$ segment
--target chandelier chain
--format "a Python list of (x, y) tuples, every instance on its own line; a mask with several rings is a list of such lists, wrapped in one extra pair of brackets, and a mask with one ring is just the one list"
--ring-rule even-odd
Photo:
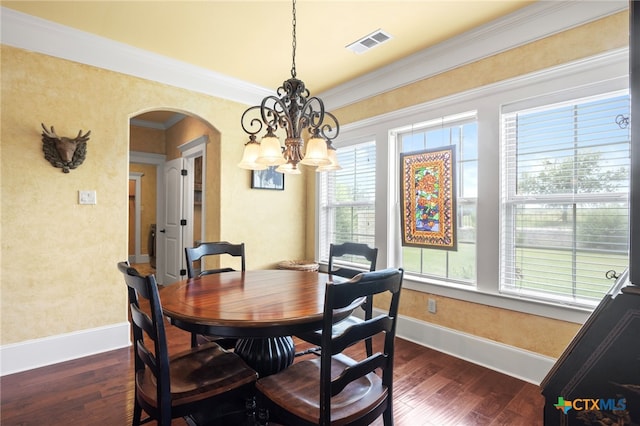
[(296, 41), (296, 0), (293, 0), (292, 15), (293, 15), (292, 20), (292, 64), (291, 75), (294, 79), (296, 76), (296, 65), (295, 61), (296, 49), (297, 46)]

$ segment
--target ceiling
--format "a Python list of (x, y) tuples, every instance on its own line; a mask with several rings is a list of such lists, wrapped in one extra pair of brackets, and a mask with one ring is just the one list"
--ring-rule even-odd
[[(168, 57), (272, 90), (291, 76), (292, 58), (292, 4), (290, 0), (224, 1), (146, 1), (1, 1), (2, 6)], [(447, 0), (433, 1), (297, 0), (297, 41), (296, 64), (297, 77), (304, 81), (312, 94), (318, 94), (460, 34), (513, 12), (532, 3), (524, 0)], [(391, 40), (362, 54), (355, 54), (344, 47), (379, 29), (391, 35)]]

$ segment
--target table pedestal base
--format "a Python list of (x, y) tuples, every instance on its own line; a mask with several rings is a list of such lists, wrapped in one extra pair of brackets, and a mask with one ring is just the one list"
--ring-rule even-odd
[(251, 367), (258, 372), (260, 378), (282, 371), (293, 363), (295, 355), (295, 348), (293, 340), (290, 336), (284, 336), (282, 337), (258, 338), (247, 338), (239, 339), (235, 346), (235, 352)]

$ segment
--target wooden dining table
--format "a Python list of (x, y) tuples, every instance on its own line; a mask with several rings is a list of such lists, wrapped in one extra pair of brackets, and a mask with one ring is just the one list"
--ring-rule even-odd
[[(236, 271), (207, 275), (175, 282), (159, 290), (164, 313), (174, 325), (187, 331), (201, 334), (239, 338), (234, 350), (262, 377), (278, 372), (292, 364), (295, 356), (295, 348), (292, 335), (322, 328), (322, 324), (326, 283), (330, 281), (345, 281), (344, 278), (317, 272), (289, 270), (253, 270), (244, 272)], [(358, 300), (354, 304), (334, 312), (334, 320), (338, 321), (347, 317), (364, 300)]]

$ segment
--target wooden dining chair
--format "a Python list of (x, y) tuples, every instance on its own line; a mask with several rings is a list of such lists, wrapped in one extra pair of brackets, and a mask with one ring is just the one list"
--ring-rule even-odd
[[(184, 417), (204, 409), (211, 411), (212, 406), (238, 407), (236, 411), (229, 414), (240, 418), (245, 416), (245, 400), (252, 396), (253, 385), (257, 378), (257, 373), (246, 365), (239, 356), (224, 349), (214, 342), (169, 356), (162, 308), (156, 281), (154, 275), (142, 276), (126, 262), (120, 262), (117, 267), (123, 274), (128, 290), (128, 297), (131, 315), (134, 352), (134, 373), (135, 379), (133, 425), (138, 425), (152, 419), (156, 420), (158, 425), (170, 425), (172, 418)], [(142, 309), (138, 297), (148, 301), (148, 309)], [(142, 422), (141, 418), (143, 409), (149, 417)]]
[[(322, 334), (322, 350), (320, 356), (303, 360), (276, 374), (259, 379), (256, 384), (259, 395), (259, 404), (268, 410), (268, 418), (276, 422), (289, 425), (369, 425), (382, 414), (385, 426), (393, 425), (392, 405), (393, 389), (394, 342), (395, 337), (400, 293), (403, 277), (403, 269), (387, 269), (379, 271), (361, 273), (347, 282), (337, 283), (328, 281), (326, 287)], [(352, 325), (339, 335), (332, 333), (334, 310), (346, 307), (358, 299), (381, 293), (388, 294), (388, 306), (384, 314)], [(348, 347), (367, 338), (372, 338), (379, 335), (383, 340), (382, 350), (370, 356), (348, 357), (342, 352)]]
[[(352, 263), (364, 260), (368, 267), (368, 271), (374, 271), (376, 267), (378, 249), (361, 243), (346, 242), (338, 245), (331, 244), (329, 253), (328, 270), (330, 274), (346, 278), (351, 278), (364, 271), (339, 265), (341, 260), (344, 262), (348, 261)], [(312, 332), (297, 335), (297, 337), (316, 346), (296, 354), (301, 355), (308, 353), (320, 354), (321, 330), (317, 330)], [(355, 323), (362, 321), (359, 317), (352, 315), (336, 324), (335, 323), (333, 333), (339, 333), (346, 328)], [(372, 318), (373, 303), (373, 297), (367, 297), (365, 301), (361, 306), (364, 312), (364, 320)], [(365, 341), (365, 347), (369, 357), (373, 351), (371, 338)]]
[[(205, 242), (195, 247), (186, 247), (185, 252), (188, 278), (193, 278), (197, 276), (235, 271), (235, 269), (229, 267), (213, 269), (205, 269), (198, 272), (194, 265), (198, 260), (202, 266), (203, 258), (207, 256), (215, 256), (227, 254), (241, 259), (241, 270), (246, 271), (245, 254), (245, 247), (244, 243), (234, 244), (224, 241), (219, 242)], [(228, 349), (234, 348), (238, 339), (192, 333), (191, 338), (191, 346), (195, 347), (200, 344), (215, 341), (225, 348)]]
[(214, 256), (227, 254), (236, 257), (240, 257), (242, 271), (246, 271), (245, 256), (245, 248), (244, 243), (234, 244), (224, 241), (220, 242), (205, 242), (195, 247), (186, 247), (185, 249), (187, 268), (187, 274), (188, 278), (224, 272), (236, 271), (229, 267), (213, 269), (203, 269), (197, 272), (193, 264), (199, 260), (202, 266), (203, 257), (210, 256)]

